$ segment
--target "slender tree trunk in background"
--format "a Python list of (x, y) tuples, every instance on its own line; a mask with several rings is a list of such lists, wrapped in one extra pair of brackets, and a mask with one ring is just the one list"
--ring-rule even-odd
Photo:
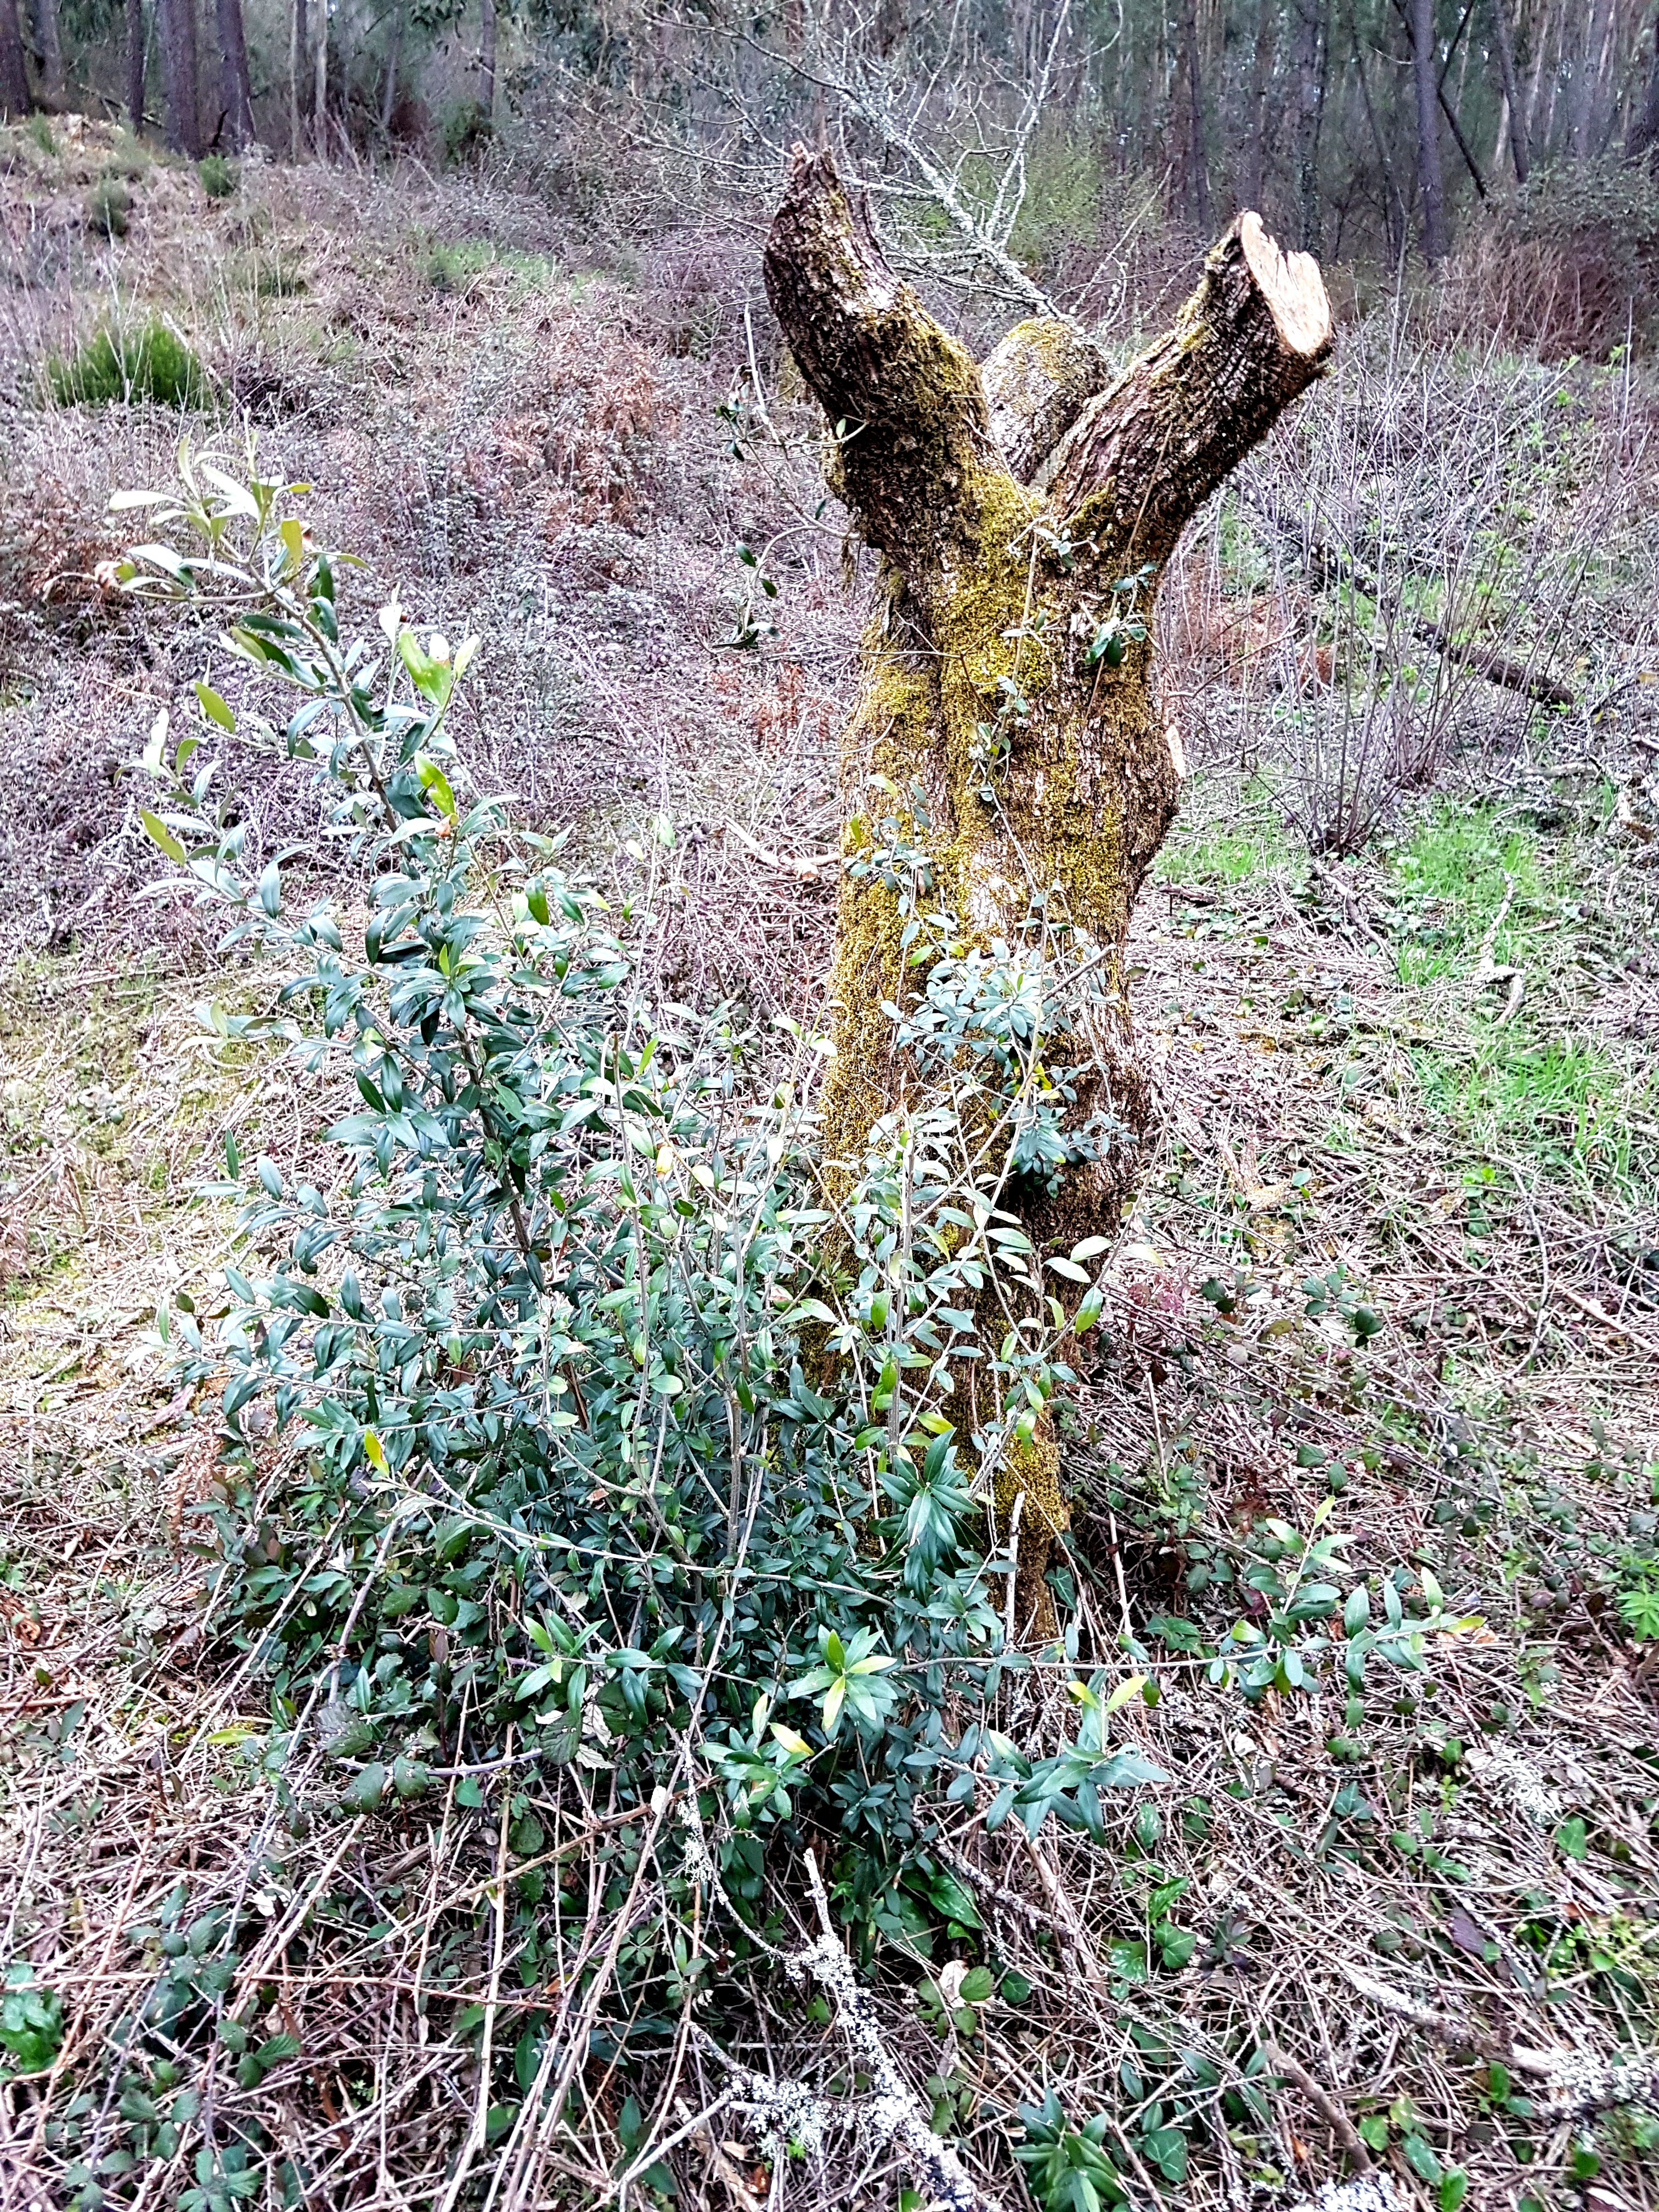
[(1390, 260), (1397, 267), (1404, 250), (1406, 234), (1406, 210), (1383, 135), (1372, 102), (1363, 49), (1360, 44), (1357, 25), (1351, 12), (1350, 27), (1355, 68), (1361, 96), (1382, 181)]
[(33, 105), (28, 85), (25, 50), (16, 0), (0, 0), (0, 116), (15, 118), (28, 114)]
[(157, 21), (163, 69), (166, 137), (168, 147), (198, 159), (201, 152), (198, 112), (194, 0), (157, 0)]
[(143, 134), (146, 65), (146, 29), (143, 0), (125, 0), (126, 54), (126, 103), (131, 129), (135, 137)]
[(1196, 0), (1183, 0), (1183, 40), (1185, 45), (1190, 108), (1189, 125), (1189, 155), (1193, 175), (1194, 211), (1200, 230), (1207, 236), (1212, 223), (1204, 117), (1201, 63), (1200, 54)]
[(393, 115), (396, 109), (399, 68), (408, 9), (408, 0), (399, 0), (394, 15), (387, 56), (380, 118), (381, 134), (389, 137)]
[(495, 103), (496, 69), (497, 24), (495, 0), (480, 0), (481, 19), (479, 105), (486, 118), (493, 123)]
[(1659, 12), (1656, 13), (1652, 30), (1652, 53), (1644, 102), (1633, 123), (1626, 141), (1626, 155), (1632, 161), (1645, 160), (1650, 168), (1659, 167)]
[(1596, 98), (1607, 42), (1609, 0), (1601, 0), (1590, 9), (1582, 50), (1575, 66), (1572, 90), (1571, 143), (1573, 157), (1582, 161), (1591, 155)]
[(296, 163), (301, 157), (308, 58), (307, 11), (307, 0), (291, 0), (289, 23), (289, 159)]
[(328, 55), (330, 28), (328, 0), (318, 0), (315, 64), (312, 110), (313, 149), (320, 160), (325, 161), (329, 159), (328, 77)]
[(42, 90), (52, 105), (61, 107), (65, 95), (65, 76), (57, 3), (57, 0), (33, 0), (33, 20), (36, 46), (40, 64)]
[(1329, 0), (1295, 0), (1297, 24), (1297, 131), (1300, 243), (1304, 250), (1316, 255), (1322, 250), (1322, 208), (1320, 191), (1319, 156), (1326, 73), (1328, 64), (1328, 42), (1325, 33)]
[(240, 153), (252, 144), (255, 135), (250, 81), (241, 0), (216, 0), (221, 61), (222, 98), (226, 117), (225, 127), (231, 149)]
[(1418, 123), (1419, 185), (1422, 200), (1425, 257), (1432, 266), (1444, 259), (1448, 251), (1443, 185), (1437, 132), (1439, 100), (1436, 64), (1432, 0), (1409, 0), (1411, 13), (1409, 17)]
[(1278, 0), (1258, 0), (1255, 37), (1250, 76), (1246, 125), (1246, 155), (1241, 203), (1245, 208), (1261, 210), (1265, 176), (1266, 91), (1271, 67)]
[[(861, 426), (835, 450), (833, 486), (884, 565), (880, 610), (865, 635), (861, 696), (842, 744), (849, 862), (888, 839), (869, 822), (871, 779), (931, 881), (926, 901), (962, 951), (984, 955), (997, 940), (1029, 946), (1034, 903), (1054, 929), (1086, 945), (1103, 994), (1077, 987), (1063, 998), (1054, 1061), (1078, 1069), (1066, 1127), (1082, 1129), (1101, 1115), (1138, 1134), (1149, 1109), (1122, 999), (1123, 950), (1130, 908), (1175, 812), (1178, 773), (1154, 690), (1151, 637), (1117, 640), (1117, 660), (1089, 657), (1121, 578), (1144, 570), (1142, 617), (1188, 519), (1321, 371), (1332, 350), (1331, 315), (1316, 263), (1280, 253), (1254, 214), (1243, 215), (1207, 255), (1200, 286), (1170, 331), (1119, 374), (1103, 354), (1057, 321), (1020, 324), (980, 368), (889, 269), (862, 204), (843, 191), (832, 156), (797, 149), (764, 254), (768, 295), (803, 376), (830, 421)], [(826, 1188), (845, 1189), (881, 1116), (939, 1102), (936, 1083), (896, 1042), (884, 1001), (915, 1008), (935, 970), (910, 965), (902, 899), (891, 871), (872, 866), (842, 878), (832, 1004), (836, 1048), (823, 1103)], [(1039, 1254), (1117, 1226), (1136, 1171), (1133, 1133), (1081, 1152), (1055, 1194), (1007, 1195)], [(994, 1476), (1000, 1527), (1023, 1494), (1018, 1592), (1020, 1625), (1043, 1621), (1043, 1569), (1053, 1535), (1067, 1523), (1054, 1437), (1043, 1426)], [(980, 732), (1002, 719), (1007, 750), (988, 769)], [(969, 1364), (954, 1415), (960, 1437), (974, 1431)]]
[(1528, 162), (1525, 113), (1516, 71), (1512, 32), (1509, 11), (1510, 0), (1492, 0), (1495, 39), (1504, 96), (1507, 108), (1510, 145), (1516, 180), (1523, 185), (1528, 178)]

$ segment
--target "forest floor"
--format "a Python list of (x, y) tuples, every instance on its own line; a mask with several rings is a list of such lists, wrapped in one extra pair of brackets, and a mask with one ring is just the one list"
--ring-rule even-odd
[[(1176, 1778), (1153, 1816), (1103, 1854), (1077, 1839), (988, 1847), (957, 1868), (975, 1903), (931, 1959), (889, 1946), (872, 2001), (889, 2047), (986, 2188), (1018, 2203), (1015, 2109), (1108, 2112), (1139, 2156), (1136, 2203), (1659, 2208), (1659, 400), (1641, 374), (1468, 356), (1395, 320), (1348, 337), (1324, 410), (1289, 428), (1201, 522), (1165, 592), (1163, 642), (1191, 773), (1133, 934), (1137, 1016), (1159, 1113), (1135, 1214), (1111, 1268), (1103, 1350), (1068, 1418), (1079, 1662), (1121, 1664), (1125, 1642), (1163, 1693), (1133, 1732)], [(0, 2197), (8, 2204), (444, 2204), (475, 2109), (498, 1823), (490, 1806), (272, 1838), (270, 1784), (238, 1753), (269, 1721), (257, 1686), (200, 1634), (217, 1569), (191, 1510), (212, 1493), (210, 1417), (169, 1380), (157, 1309), (210, 1285), (231, 1253), (229, 1209), (195, 1194), (228, 1135), (289, 1159), (311, 1139), (316, 1087), (202, 1018), (280, 980), (214, 951), (137, 821), (143, 743), (200, 672), (176, 631), (95, 581), (111, 491), (167, 483), (179, 433), (234, 449), (250, 428), (368, 566), (367, 588), (485, 644), (486, 705), (459, 734), (478, 781), (514, 792), (611, 888), (635, 887), (653, 834), (665, 886), (653, 979), (688, 1000), (739, 995), (765, 1015), (808, 1012), (827, 965), (838, 823), (835, 743), (851, 694), (864, 578), (819, 503), (812, 435), (769, 320), (757, 228), (691, 204), (649, 223), (509, 161), (488, 179), (248, 168), (229, 198), (91, 125), (0, 141), (0, 1961), (60, 2011), (47, 2070), (0, 2077)], [(589, 2106), (567, 2200), (918, 2204), (898, 2151), (848, 2114), (860, 2101), (839, 2027), (786, 1989), (761, 1999), (738, 2056), (805, 2085), (798, 2155), (720, 2109), (701, 2057), (659, 2112), (613, 2087)], [(1362, 1698), (1212, 1680), (1320, 1528), (1426, 1628), (1419, 1669), (1370, 1679)], [(270, 2057), (228, 2038), (124, 2073), (110, 2027), (164, 1966), (159, 1930), (205, 1928), (258, 1986)], [(144, 398), (50, 404), (52, 366), (106, 321), (170, 330), (207, 383), (180, 411)], [(1417, 593), (1370, 617), (1364, 710), (1328, 655), (1352, 659), (1352, 574), (1310, 581), (1285, 518), (1312, 511), (1356, 562), (1404, 557), (1364, 517), (1417, 517)], [(304, 775), (228, 750), (252, 848), (316, 840)], [(1455, 610), (1569, 707), (1437, 657), (1415, 625)], [(1036, 1741), (1070, 1667), (1029, 1676), (1005, 1724)], [(210, 2148), (247, 2112), (280, 2146), (247, 2172)], [(983, 1960), (998, 1993), (953, 2016), (947, 1959)], [(546, 1991), (489, 1989), (498, 2052)], [(441, 1921), (451, 1933), (431, 2008), (410, 1999)]]

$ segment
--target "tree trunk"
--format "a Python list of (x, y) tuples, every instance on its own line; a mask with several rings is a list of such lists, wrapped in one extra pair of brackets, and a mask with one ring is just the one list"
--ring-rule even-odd
[(289, 160), (298, 162), (301, 153), (308, 56), (307, 9), (307, 0), (291, 0), (289, 23)]
[(495, 0), (481, 0), (481, 35), (479, 64), (480, 76), (479, 106), (487, 122), (493, 123), (495, 102), (496, 67), (497, 24)]
[[(1174, 329), (1115, 377), (1099, 351), (1059, 322), (1021, 324), (980, 368), (888, 269), (862, 204), (844, 193), (831, 155), (797, 148), (764, 254), (768, 295), (805, 379), (837, 431), (830, 481), (883, 562), (885, 591), (865, 640), (861, 696), (842, 744), (848, 820), (832, 999), (835, 1050), (823, 1105), (826, 1189), (848, 1188), (879, 1120), (939, 1099), (938, 1078), (897, 1040), (890, 1006), (908, 1010), (963, 959), (1017, 960), (1063, 984), (1053, 1067), (1072, 1070), (1064, 1129), (1079, 1139), (1051, 1186), (1029, 1176), (1011, 1197), (1038, 1253), (1118, 1226), (1148, 1105), (1128, 1030), (1121, 957), (1131, 904), (1173, 817), (1178, 787), (1173, 746), (1154, 708), (1149, 629), (1156, 582), (1189, 517), (1322, 369), (1333, 346), (1328, 305), (1312, 259), (1281, 254), (1254, 214), (1244, 214), (1212, 249)], [(1022, 1494), (1021, 1620), (1042, 1614), (1046, 1546), (1066, 1519), (1053, 1437), (1042, 1431), (995, 1479), (1000, 1516)], [(915, 905), (925, 895), (927, 952), (917, 965)]]
[(126, 102), (131, 130), (136, 138), (143, 132), (146, 70), (146, 33), (143, 0), (125, 0), (126, 50)]
[(28, 114), (33, 105), (28, 85), (25, 52), (16, 0), (0, 0), (0, 116), (15, 118)]
[(1405, 250), (1407, 226), (1406, 211), (1388, 149), (1371, 99), (1364, 52), (1359, 41), (1357, 27), (1351, 13), (1350, 26), (1356, 76), (1383, 185), (1385, 217), (1391, 263), (1397, 268)]
[(1439, 98), (1436, 68), (1432, 0), (1410, 0), (1409, 29), (1415, 82), (1425, 256), (1431, 266), (1444, 259), (1448, 251), (1443, 173), (1440, 161), (1437, 114)]
[(1188, 83), (1189, 109), (1189, 151), (1193, 176), (1194, 205), (1200, 230), (1207, 235), (1212, 228), (1196, 0), (1182, 0), (1182, 26)]
[(312, 110), (313, 148), (319, 158), (325, 162), (329, 157), (328, 136), (328, 74), (329, 15), (328, 0), (319, 0)]
[(1276, 0), (1258, 0), (1256, 30), (1249, 90), (1246, 161), (1243, 196), (1245, 206), (1259, 209), (1262, 203), (1265, 162), (1266, 89), (1271, 66), (1276, 14)]
[(255, 136), (242, 5), (242, 0), (216, 0), (221, 58), (222, 91), (228, 142), (234, 150), (241, 152), (252, 143)]
[(1297, 44), (1298, 103), (1297, 139), (1301, 246), (1315, 256), (1322, 250), (1322, 205), (1320, 190), (1319, 158), (1324, 98), (1328, 64), (1327, 23), (1329, 0), (1296, 0), (1298, 36)]
[(57, 0), (33, 0), (33, 19), (37, 49), (40, 56), (42, 89), (49, 103), (61, 109), (65, 95), (65, 76)]
[(1653, 27), (1653, 54), (1648, 78), (1644, 100), (1627, 137), (1626, 149), (1626, 158), (1633, 161), (1645, 160), (1650, 167), (1659, 167), (1659, 13), (1656, 14)]
[(166, 140), (170, 149), (199, 159), (201, 149), (199, 130), (194, 0), (158, 0), (157, 18), (163, 66)]
[(1525, 184), (1529, 173), (1525, 114), (1516, 75), (1509, 0), (1492, 0), (1495, 37), (1503, 94), (1507, 110), (1511, 151), (1517, 183)]
[(408, 9), (408, 0), (398, 0), (393, 20), (387, 55), (380, 119), (381, 136), (389, 137), (392, 119), (396, 108), (399, 68)]
[(1590, 9), (1589, 20), (1583, 27), (1583, 43), (1574, 74), (1571, 100), (1571, 145), (1573, 157), (1580, 161), (1589, 159), (1592, 152), (1596, 100), (1607, 49), (1609, 27), (1607, 0), (1601, 0)]

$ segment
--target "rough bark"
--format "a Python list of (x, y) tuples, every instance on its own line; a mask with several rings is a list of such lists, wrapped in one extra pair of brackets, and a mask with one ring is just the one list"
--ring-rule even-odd
[(1517, 182), (1523, 184), (1528, 180), (1529, 167), (1525, 115), (1516, 68), (1509, 0), (1492, 0), (1494, 30), (1502, 89), (1507, 113), (1510, 148)]
[(1431, 265), (1443, 260), (1448, 252), (1443, 172), (1440, 159), (1437, 117), (1439, 95), (1435, 64), (1432, 0), (1409, 0), (1408, 29), (1413, 54), (1419, 141), (1419, 184), (1422, 201), (1425, 257)]
[(198, 159), (202, 152), (199, 125), (194, 0), (157, 0), (157, 22), (163, 69), (166, 138), (169, 148)]
[(143, 131), (146, 67), (146, 36), (143, 0), (125, 0), (126, 50), (126, 104), (131, 129), (136, 137)]
[[(1249, 213), (1218, 241), (1175, 328), (1114, 378), (1097, 350), (1059, 323), (1022, 324), (981, 368), (888, 268), (862, 205), (843, 191), (831, 155), (797, 149), (765, 252), (767, 291), (802, 374), (834, 428), (830, 480), (885, 568), (881, 607), (866, 635), (863, 690), (842, 745), (849, 861), (874, 850), (864, 794), (877, 775), (906, 842), (927, 853), (930, 899), (970, 946), (1018, 942), (1035, 903), (1094, 960), (1106, 988), (1066, 1015), (1066, 1057), (1082, 1070), (1072, 1110), (1079, 1125), (1105, 1114), (1124, 1137), (1068, 1171), (1058, 1194), (1021, 1198), (1020, 1212), (1039, 1250), (1115, 1226), (1133, 1182), (1133, 1141), (1147, 1115), (1123, 1000), (1121, 957), (1131, 904), (1173, 816), (1178, 787), (1171, 746), (1153, 705), (1150, 640), (1127, 641), (1117, 665), (1089, 653), (1124, 576), (1147, 572), (1138, 611), (1148, 619), (1158, 579), (1188, 519), (1325, 365), (1333, 344), (1328, 305), (1314, 262), (1282, 253)], [(921, 1096), (882, 1002), (911, 1003), (921, 981), (907, 959), (900, 896), (873, 870), (845, 877), (841, 894), (833, 1000), (835, 1053), (823, 1099), (827, 1183), (845, 1188), (879, 1118)], [(996, 1482), (1000, 1514), (1022, 1492), (1021, 1608), (1040, 1612), (1046, 1544), (1066, 1520), (1053, 1438), (1044, 1431)], [(988, 791), (981, 732), (1001, 712), (1012, 683), (1024, 705)]]
[(225, 118), (223, 128), (228, 143), (233, 149), (240, 153), (254, 142), (254, 126), (242, 0), (216, 0), (216, 19), (220, 49), (222, 98)]
[(20, 117), (28, 113), (32, 106), (26, 65), (25, 52), (16, 0), (0, 0), (0, 116)]

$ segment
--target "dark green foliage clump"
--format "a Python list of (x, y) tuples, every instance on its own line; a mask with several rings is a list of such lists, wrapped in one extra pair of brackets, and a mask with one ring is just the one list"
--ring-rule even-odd
[(89, 229), (106, 238), (116, 239), (126, 235), (132, 202), (125, 184), (118, 177), (103, 177), (93, 188), (87, 203), (87, 220)]
[(70, 356), (55, 356), (47, 366), (46, 380), (51, 396), (58, 405), (104, 405), (123, 402), (146, 401), (181, 410), (199, 408), (208, 398), (208, 379), (196, 354), (165, 322), (151, 321), (135, 331), (125, 332), (106, 326)]
[(232, 198), (240, 188), (240, 173), (237, 166), (222, 155), (212, 153), (203, 158), (198, 165), (198, 176), (207, 198), (216, 201)]
[[(929, 1841), (984, 1778), (987, 1829), (1056, 1820), (1104, 1841), (1103, 1795), (1166, 1779), (1147, 1759), (1108, 1744), (1104, 1673), (1076, 1686), (1078, 1735), (1051, 1757), (1030, 1757), (991, 1725), (999, 1682), (1030, 1662), (1006, 1638), (1008, 1559), (990, 1552), (969, 1482), (990, 1483), (1072, 1374), (1060, 1352), (1102, 1309), (1075, 1258), (1059, 1278), (1083, 1292), (982, 1352), (973, 1303), (1032, 1254), (949, 1109), (873, 1131), (860, 1176), (832, 1218), (794, 1083), (757, 1079), (769, 1046), (733, 1009), (649, 1008), (612, 910), (494, 800), (469, 800), (447, 719), (477, 641), (419, 641), (394, 603), (381, 615), (390, 656), (343, 632), (335, 592), (342, 560), (317, 550), (280, 483), (232, 481), (217, 459), (185, 462), (185, 497), (120, 495), (158, 532), (183, 525), (206, 551), (146, 547), (118, 567), (128, 586), (229, 615), (233, 651), (301, 695), (293, 720), (266, 733), (202, 684), (203, 728), (144, 756), (158, 793), (143, 826), (233, 917), (230, 933), (288, 966), (280, 1018), (220, 1014), (224, 1036), (275, 1044), (350, 1080), (355, 1107), (329, 1129), (327, 1193), (226, 1143), (225, 1178), (209, 1189), (241, 1205), (242, 1247), (211, 1323), (183, 1298), (159, 1327), (191, 1381), (219, 1376), (226, 1501), (211, 1512), (222, 1632), (255, 1658), (274, 1698), (264, 1762), (292, 1815), (313, 1715), (347, 1815), (392, 1815), (441, 1768), (514, 1753), (549, 1778), (602, 1771), (612, 1802), (647, 1822), (677, 1912), (711, 1879), (741, 1923), (759, 1909), (761, 1876), (799, 1853), (802, 1814), (842, 1842), (835, 1886), (860, 1941), (925, 1945), (939, 1911), (969, 1927), (973, 1904), (954, 1884), (942, 1906)], [(283, 854), (244, 883), (240, 813), (216, 799), (202, 745), (234, 726), (318, 768), (338, 829), (356, 837), (372, 872), (365, 921), (287, 907)], [(933, 1011), (970, 1066), (989, 1013), (939, 1000)], [(957, 1436), (959, 1363), (978, 1365), (975, 1430)], [(264, 1493), (252, 1439), (280, 1437), (287, 1474)], [(695, 1796), (696, 1829), (662, 1820), (674, 1790)], [(306, 1564), (325, 1535), (332, 1566), (319, 1579)]]

